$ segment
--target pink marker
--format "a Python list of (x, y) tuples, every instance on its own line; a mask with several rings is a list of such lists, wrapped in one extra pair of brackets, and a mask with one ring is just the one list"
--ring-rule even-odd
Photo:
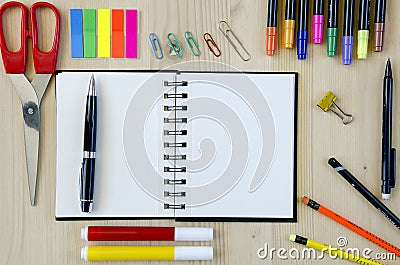
[(126, 10), (126, 58), (138, 58), (138, 10)]
[(323, 41), (324, 18), (324, 7), (323, 0), (314, 0), (313, 13), (313, 43), (316, 44), (321, 44)]

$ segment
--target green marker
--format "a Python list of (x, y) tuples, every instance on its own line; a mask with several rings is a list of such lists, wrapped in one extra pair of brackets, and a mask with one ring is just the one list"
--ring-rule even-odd
[(329, 0), (328, 3), (328, 15), (327, 36), (327, 56), (332, 57), (336, 56), (337, 45), (338, 33), (338, 0)]
[(84, 54), (84, 58), (95, 58), (96, 56), (96, 10), (94, 9), (84, 9), (83, 12), (83, 24)]
[(358, 36), (358, 40), (357, 51), (358, 59), (366, 59), (367, 57), (368, 50), (369, 30), (369, 18), (370, 0), (360, 0), (359, 11), (358, 31), (357, 36)]

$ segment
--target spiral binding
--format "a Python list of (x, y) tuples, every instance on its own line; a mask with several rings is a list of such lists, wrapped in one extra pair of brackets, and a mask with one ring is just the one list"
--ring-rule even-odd
[[(184, 99), (188, 97), (187, 93), (178, 92), (178, 87), (188, 86), (188, 81), (164, 81), (163, 84), (166, 87), (173, 87), (172, 92), (164, 93), (164, 99), (168, 99), (173, 101), (174, 105), (164, 105), (164, 111), (172, 113), (171, 117), (164, 117), (164, 123), (167, 124), (175, 125), (173, 129), (165, 129), (163, 132), (164, 136), (173, 136), (173, 141), (164, 142), (164, 147), (168, 153), (164, 154), (164, 161), (170, 161), (168, 166), (164, 166), (164, 173), (173, 173), (173, 178), (164, 179), (164, 185), (169, 185), (173, 186), (186, 184), (186, 179), (177, 179), (177, 174), (186, 172), (186, 166), (178, 166), (176, 162), (179, 160), (186, 160), (186, 154), (178, 154), (177, 149), (187, 147), (187, 142), (178, 142), (176, 138), (187, 135), (187, 130), (181, 129), (175, 124), (184, 124), (188, 122), (188, 119), (184, 117), (178, 117), (178, 112), (187, 111), (187, 106), (183, 105), (178, 106), (177, 101), (179, 99)], [(185, 197), (187, 192), (177, 192), (174, 187), (173, 191), (164, 191), (164, 197)], [(164, 203), (164, 209), (170, 209), (174, 210), (181, 209), (185, 209), (185, 204)]]

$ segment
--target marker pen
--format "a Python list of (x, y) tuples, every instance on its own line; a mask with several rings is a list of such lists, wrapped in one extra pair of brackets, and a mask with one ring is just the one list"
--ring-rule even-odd
[(298, 59), (301, 60), (305, 60), (307, 55), (307, 51), (308, 33), (307, 29), (308, 27), (308, 16), (309, 0), (300, 0), (299, 3), (299, 13), (298, 20), (299, 20), (297, 36), (297, 51)]
[(369, 22), (370, 4), (370, 0), (360, 0), (359, 11), (358, 31), (357, 35), (358, 39), (357, 51), (358, 59), (366, 59), (368, 51), (369, 29)]
[(328, 7), (327, 38), (327, 56), (332, 57), (336, 56), (337, 47), (338, 29), (338, 0), (328, 0)]
[(274, 55), (276, 50), (277, 28), (277, 0), (269, 0), (268, 13), (267, 23), (266, 34), (266, 55), (270, 56)]
[(284, 23), (284, 47), (287, 48), (292, 48), (293, 46), (294, 40), (295, 20), (295, 0), (286, 0), (285, 18)]
[(313, 11), (313, 43), (316, 44), (321, 44), (323, 40), (324, 20), (324, 0), (314, 0)]
[(352, 62), (352, 52), (354, 40), (353, 33), (354, 15), (354, 11), (355, 1), (353, 0), (345, 0), (344, 3), (344, 23), (343, 27), (342, 48), (342, 60), (344, 65), (350, 65)]

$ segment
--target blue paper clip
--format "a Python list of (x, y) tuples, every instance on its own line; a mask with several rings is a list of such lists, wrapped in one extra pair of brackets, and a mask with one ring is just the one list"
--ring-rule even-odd
[[(168, 42), (168, 44), (174, 52), (175, 54), (178, 58), (182, 58), (184, 54), (184, 51), (177, 40), (177, 39), (173, 32), (172, 34), (171, 32), (167, 34)], [(172, 35), (172, 40), (171, 38)]]
[(156, 34), (154, 33), (150, 33), (148, 37), (149, 37), (150, 43), (152, 47), (154, 55), (157, 60), (161, 60), (163, 57), (162, 49), (158, 38)]
[[(200, 56), (201, 53), (199, 49), (198, 44), (194, 38), (191, 32), (190, 31), (186, 31), (184, 34), (185, 39), (194, 56)], [(193, 46), (195, 47), (197, 51), (194, 50)]]

